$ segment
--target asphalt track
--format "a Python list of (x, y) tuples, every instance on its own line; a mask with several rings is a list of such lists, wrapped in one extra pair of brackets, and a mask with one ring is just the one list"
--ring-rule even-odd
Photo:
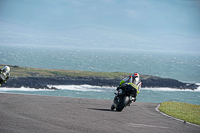
[(87, 132), (96, 133), (137, 133), (200, 133), (200, 126), (196, 126), (173, 119), (163, 115), (154, 109), (159, 105), (156, 103), (151, 103), (137, 102), (133, 103), (130, 107), (126, 107), (122, 112), (111, 111), (110, 106), (113, 102), (110, 100), (95, 99), (77, 98), (62, 97), (46, 96), (28, 95), (16, 94), (12, 94), (0, 93), (0, 133), (67, 133), (89, 133)]

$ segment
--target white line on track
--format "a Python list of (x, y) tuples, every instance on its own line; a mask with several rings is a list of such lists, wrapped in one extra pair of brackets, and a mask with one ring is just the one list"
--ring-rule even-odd
[(126, 123), (127, 126), (136, 127), (145, 127), (158, 128), (168, 128), (170, 127), (157, 126), (152, 125), (138, 124), (130, 123)]

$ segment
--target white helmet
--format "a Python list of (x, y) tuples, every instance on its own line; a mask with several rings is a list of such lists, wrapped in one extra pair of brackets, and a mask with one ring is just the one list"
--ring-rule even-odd
[(135, 72), (134, 74), (133, 72), (133, 77), (134, 79), (133, 83), (136, 84), (140, 83), (139, 82), (139, 74)]
[(8, 66), (4, 66), (3, 71), (4, 72), (10, 72), (10, 67)]
[(134, 78), (138, 77), (139, 79), (139, 75), (136, 71), (134, 74), (133, 72), (133, 77), (136, 77)]

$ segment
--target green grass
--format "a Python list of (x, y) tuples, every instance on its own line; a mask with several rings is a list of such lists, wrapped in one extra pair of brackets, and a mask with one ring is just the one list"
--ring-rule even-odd
[(163, 102), (160, 107), (159, 110), (166, 114), (182, 120), (192, 123), (200, 125), (200, 105), (191, 104), (187, 103), (173, 102)]
[[(11, 69), (11, 71), (10, 73), (12, 77), (54, 77), (63, 76), (78, 77), (99, 77), (115, 79), (118, 78), (122, 78), (131, 74), (132, 73), (116, 72), (100, 72), (82, 71), (67, 70), (51, 69), (44, 69), (38, 68), (22, 67), (9, 65)], [(0, 64), (0, 68), (3, 68), (5, 65)], [(146, 78), (146, 75), (145, 76)]]
[[(11, 77), (46, 77), (61, 77), (66, 76), (75, 78), (80, 77), (97, 77), (102, 78), (117, 79), (121, 79), (129, 75), (132, 75), (132, 73), (118, 72), (100, 72), (86, 71), (70, 70), (52, 69), (43, 69), (39, 68), (23, 67), (15, 66), (11, 65), (7, 65), (11, 68), (11, 73), (10, 71)], [(140, 76), (141, 80), (145, 80), (152, 77), (156, 79), (157, 78), (161, 78), (159, 77), (148, 75), (140, 74)], [(0, 64), (0, 68), (2, 68), (6, 65)]]

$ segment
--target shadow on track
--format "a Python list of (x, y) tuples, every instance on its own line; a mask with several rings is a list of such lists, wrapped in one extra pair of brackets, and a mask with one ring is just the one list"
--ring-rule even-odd
[(106, 111), (117, 112), (110, 109), (105, 109), (93, 108), (87, 108), (93, 110)]

